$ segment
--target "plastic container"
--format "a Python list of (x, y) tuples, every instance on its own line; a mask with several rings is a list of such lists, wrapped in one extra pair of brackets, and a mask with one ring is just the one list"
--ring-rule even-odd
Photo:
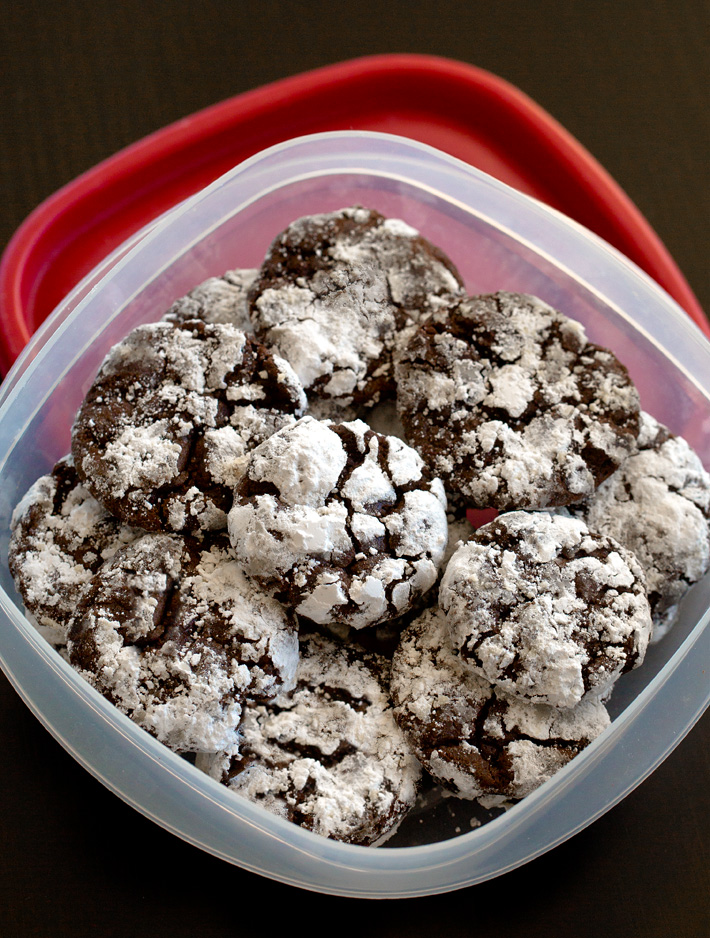
[(106, 263), (99, 283), (84, 285), (57, 310), (32, 341), (0, 393), (0, 615), (0, 660), (4, 670), (32, 711), (74, 757), (116, 794), (177, 835), (232, 863), (294, 885), (328, 893), (365, 897), (410, 896), (444, 892), (487, 879), (528, 861), (583, 828), (633, 789), (678, 743), (710, 701), (710, 577), (695, 585), (684, 602), (680, 621), (668, 636), (651, 648), (643, 667), (621, 679), (611, 701), (613, 724), (604, 734), (539, 790), (487, 825), (470, 829), (471, 804), (450, 798), (444, 811), (431, 806), (380, 849), (339, 844), (304, 831), (233, 795), (139, 729), (88, 686), (39, 636), (25, 618), (6, 565), (8, 529), (12, 509), (29, 484), (68, 450), (72, 418), (107, 349), (138, 323), (159, 317), (172, 301), (196, 283), (229, 267), (257, 265), (272, 237), (298, 215), (360, 203), (406, 220), (452, 255), (472, 292), (500, 289), (531, 291), (584, 322), (592, 340), (609, 345), (628, 366), (639, 388), (644, 408), (683, 435), (710, 465), (710, 344), (687, 316), (651, 279), (595, 236), (554, 211), (466, 165), (424, 145), (387, 135), (347, 132), (304, 137), (278, 145), (249, 160), (164, 217), (133, 246)]

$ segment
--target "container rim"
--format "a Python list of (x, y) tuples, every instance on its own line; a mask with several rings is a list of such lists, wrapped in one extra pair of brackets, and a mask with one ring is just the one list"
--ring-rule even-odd
[[(503, 195), (522, 210), (517, 229), (502, 228), (542, 257), (550, 259), (623, 317), (623, 296), (608, 296), (593, 285), (593, 270), (600, 258), (632, 279), (635, 292), (651, 297), (670, 317), (672, 346), (670, 356), (710, 401), (707, 380), (710, 345), (699, 329), (657, 284), (625, 257), (577, 223), (462, 162), (415, 141), (374, 132), (344, 131), (297, 137), (255, 155), (157, 220), (125, 249), (120, 247), (101, 267), (105, 279), (115, 278), (150, 245), (156, 243), (176, 220), (196, 210), (229, 180), (253, 174), (262, 198), (266, 181), (274, 176), (274, 163), (290, 153), (295, 175), (278, 183), (279, 187), (304, 178), (303, 166), (312, 160), (313, 147), (325, 142), (332, 148), (327, 167), (313, 175), (373, 175), (404, 179), (499, 227), (484, 204)], [(651, 681), (613, 722), (611, 727), (550, 780), (506, 814), (477, 829), (448, 840), (412, 847), (382, 848), (378, 851), (328, 841), (238, 799), (238, 814), (269, 837), (291, 841), (297, 851), (344, 869), (383, 876), (391, 866), (404, 873), (440, 871), (467, 860), (526, 824), (528, 816), (538, 814), (602, 761), (615, 742), (610, 730), (630, 733), (637, 719), (655, 703), (671, 677), (687, 665), (689, 654), (706, 634), (710, 608), (706, 610), (688, 636)], [(195, 769), (149, 736), (90, 687), (40, 637), (12, 598), (0, 587), (0, 606), (22, 637), (61, 680), (114, 731), (128, 739), (136, 750), (181, 778), (186, 786), (196, 792)], [(9, 433), (4, 426), (9, 411), (15, 406), (25, 413), (25, 427), (42, 402), (26, 403), (23, 393), (32, 375), (50, 355), (62, 333), (81, 316), (98, 287), (90, 274), (40, 328), (0, 389), (0, 474), (22, 430)], [(603, 807), (547, 844), (492, 874), (498, 875), (533, 858), (577, 832), (619, 801), (660, 763), (685, 735), (710, 702), (710, 685), (688, 702), (676, 734), (652, 753), (640, 775)], [(75, 757), (113, 791), (168, 829), (172, 827), (131, 800), (92, 767), (53, 726), (47, 714), (37, 712), (16, 681), (11, 663), (0, 653), (0, 664), (34, 713)], [(202, 796), (233, 816), (235, 795), (199, 772)], [(391, 895), (423, 895), (468, 885), (477, 879), (461, 880), (452, 885), (417, 886)], [(484, 205), (476, 210), (466, 203), (460, 188), (472, 185), (480, 189)], [(436, 164), (436, 184), (416, 182), (422, 161)], [(550, 229), (549, 243), (540, 244), (536, 229), (542, 218)], [(556, 255), (558, 235), (563, 234), (568, 254), (561, 262)], [(583, 262), (574, 252), (581, 243), (594, 257)], [(261, 870), (272, 877), (308, 888), (318, 887)], [(395, 146), (400, 150), (397, 159), (379, 150)], [(210, 847), (173, 830), (181, 836), (214, 853)], [(322, 888), (343, 895), (364, 895), (362, 891), (345, 892)], [(232, 211), (235, 215), (251, 202), (247, 200)], [(365, 849), (368, 864), (359, 863)]]

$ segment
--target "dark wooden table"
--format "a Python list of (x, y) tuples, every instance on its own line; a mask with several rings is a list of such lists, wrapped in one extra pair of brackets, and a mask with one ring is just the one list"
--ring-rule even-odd
[[(132, 141), (206, 105), (290, 74), (367, 53), (415, 52), (440, 54), (487, 68), (517, 85), (544, 106), (593, 153), (638, 205), (672, 253), (704, 307), (710, 309), (708, 270), (708, 174), (710, 91), (707, 48), (708, 6), (701, 0), (572, 4), (559, 0), (530, 3), (323, 3), (171, 2), (80, 0), (64, 4), (28, 0), (5, 7), (0, 18), (0, 127), (1, 247), (32, 208), (64, 183)], [(376, 936), (466, 935), (679, 938), (705, 938), (710, 931), (710, 721), (706, 715), (651, 778), (595, 824), (549, 854), (494, 881), (441, 897), (377, 903), (313, 895), (259, 878), (204, 854), (143, 819), (80, 769), (35, 720), (3, 677), (0, 681), (0, 736), (4, 754), (0, 776), (0, 934), (10, 936), (213, 936), (292, 933), (299, 918), (319, 932), (346, 920)]]

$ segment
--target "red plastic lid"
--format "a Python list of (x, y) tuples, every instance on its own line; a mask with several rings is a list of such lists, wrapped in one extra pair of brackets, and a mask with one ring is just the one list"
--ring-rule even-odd
[(173, 124), (124, 149), (71, 182), (41, 204), (18, 229), (0, 261), (0, 370), (7, 371), (34, 331), (62, 299), (104, 257), (148, 222), (258, 151), (294, 136), (331, 130), (362, 129), (397, 134), (430, 144), (553, 206), (600, 235), (651, 275), (710, 337), (710, 324), (673, 259), (641, 213), (595, 159), (545, 111), (509, 83), (476, 67), (436, 57), (413, 55), (386, 55), (362, 58), (308, 72), (228, 99)]

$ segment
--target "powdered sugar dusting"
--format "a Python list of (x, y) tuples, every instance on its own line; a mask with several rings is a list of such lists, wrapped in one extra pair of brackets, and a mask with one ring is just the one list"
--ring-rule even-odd
[(453, 644), (471, 669), (511, 694), (560, 707), (572, 707), (588, 693), (599, 695), (608, 690), (623, 672), (642, 663), (652, 627), (643, 573), (635, 557), (613, 539), (591, 534), (582, 521), (543, 513), (511, 512), (482, 527), (454, 553), (442, 579), (439, 596), (449, 624)]
[(281, 606), (249, 582), (224, 545), (218, 542), (200, 548), (174, 535), (148, 534), (119, 552), (98, 571), (85, 594), (70, 633), (68, 646), (72, 664), (102, 693), (131, 718), (173, 749), (215, 751), (234, 742), (244, 699), (272, 697), (293, 684), (298, 653), (295, 629)]
[(336, 425), (306, 417), (273, 435), (241, 464), (234, 505), (229, 515), (229, 533), (236, 554), (246, 571), (294, 607), (298, 614), (322, 625), (336, 622), (361, 628), (403, 613), (434, 584), (447, 542), (446, 501), (440, 481), (430, 477), (417, 454), (397, 439), (376, 435), (361, 420)]
[(331, 213), (304, 217), (296, 221), (272, 243), (251, 296), (251, 315), (256, 332), (290, 361), (321, 416), (342, 415), (342, 408), (372, 406), (391, 385), (392, 354), (400, 329), (431, 314), (430, 299), (461, 293), (461, 281), (450, 262), (406, 223), (395, 219), (387, 220), (375, 212), (357, 207)]
[(589, 494), (634, 450), (638, 426), (639, 397), (627, 373), (610, 352), (588, 343), (582, 327), (534, 296), (501, 292), (490, 296), (470, 297), (442, 314), (436, 314), (413, 336), (396, 361), (398, 410), (408, 439), (442, 478), (445, 486), (477, 508), (540, 508), (574, 502)]
[(70, 457), (59, 461), (51, 473), (37, 480), (17, 505), (12, 518), (8, 561), (12, 575), (25, 604), (49, 641), (60, 646), (65, 644), (69, 626), (77, 605), (95, 571), (119, 549), (143, 534), (140, 530), (123, 524), (108, 513), (78, 480)]
[(710, 567), (710, 477), (697, 456), (682, 437), (675, 436), (648, 414), (642, 412), (639, 439), (639, 452), (629, 457), (614, 474), (599, 487), (592, 498), (573, 508), (574, 515), (583, 519), (591, 530), (613, 537), (635, 554), (645, 572), (648, 592), (655, 624), (654, 637), (661, 637), (678, 613), (678, 603), (690, 585), (700, 579)]
[(197, 765), (240, 795), (323, 836), (352, 843), (379, 844), (390, 835), (415, 799), (421, 769), (394, 720), (386, 688), (387, 668), (385, 660), (322, 637), (313, 636), (303, 642), (295, 692), (280, 696), (273, 705), (249, 706), (245, 712), (237, 745), (213, 757), (198, 757)]
[(195, 319), (176, 325), (168, 321), (139, 327), (110, 351), (78, 415), (73, 432), (72, 449), (79, 474), (96, 498), (118, 517), (154, 531), (168, 527), (178, 531), (223, 528), (231, 501), (235, 462), (279, 428), (293, 422), (306, 408), (305, 394), (290, 366), (231, 325), (202, 323)]
[(426, 611), (404, 631), (392, 662), (391, 691), (397, 720), (413, 744), (420, 760), (438, 781), (461, 797), (471, 799), (494, 795), (523, 798), (548, 779), (609, 725), (609, 717), (603, 704), (596, 698), (588, 698), (569, 710), (517, 699), (506, 694), (469, 669), (452, 648), (444, 612), (436, 606)]
[(211, 277), (177, 300), (163, 317), (165, 321), (180, 323), (192, 319), (200, 319), (208, 323), (231, 324), (239, 330), (248, 333), (252, 331), (248, 308), (247, 297), (258, 273), (257, 269), (237, 269), (228, 271), (220, 277)]

